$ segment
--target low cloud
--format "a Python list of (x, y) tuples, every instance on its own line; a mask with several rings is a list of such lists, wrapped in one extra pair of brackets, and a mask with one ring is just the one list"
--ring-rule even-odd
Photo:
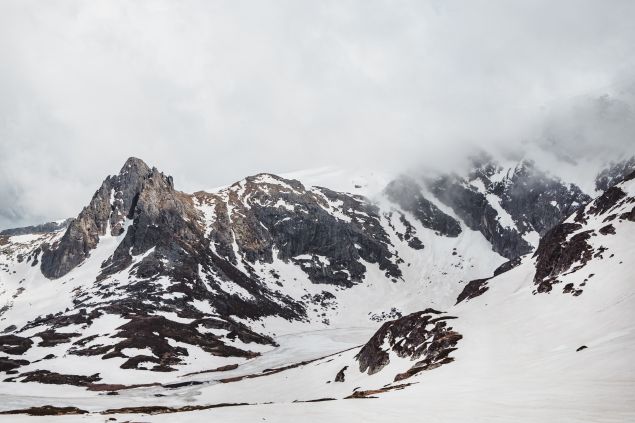
[(635, 63), (635, 3), (627, 0), (605, 3), (588, 0), (514, 2), (506, 1), (231, 1), (48, 1), (6, 0), (0, 7), (0, 228), (72, 216), (85, 205), (106, 174), (116, 172), (128, 156), (137, 156), (175, 176), (177, 187), (188, 191), (221, 185), (261, 171), (282, 172), (325, 165), (396, 170), (414, 166), (432, 165), (450, 167), (470, 149), (522, 148), (526, 144), (549, 146), (573, 161), (580, 154), (611, 154), (632, 149), (633, 119), (633, 71)]

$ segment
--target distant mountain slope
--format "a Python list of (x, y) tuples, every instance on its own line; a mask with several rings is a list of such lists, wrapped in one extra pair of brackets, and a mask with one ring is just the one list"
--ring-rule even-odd
[[(131, 157), (117, 175), (108, 177), (84, 210), (67, 225), (11, 231), (0, 236), (0, 359), (2, 410), (49, 404), (106, 413), (194, 410), (213, 420), (225, 415), (218, 404), (274, 404), (282, 415), (320, 400), (320, 415), (332, 420), (361, 410), (347, 399), (379, 397), (363, 406), (369, 420), (381, 416), (405, 420), (442, 418), (446, 421), (470, 421), (471, 411), (515, 421), (565, 421), (571, 414), (628, 421), (635, 413), (629, 405), (635, 376), (629, 353), (635, 346), (632, 328), (635, 293), (630, 276), (635, 273), (635, 173), (626, 175), (593, 200), (571, 185), (541, 171), (535, 163), (524, 162), (503, 166), (490, 160), (476, 164), (467, 174), (396, 178), (371, 199), (268, 174), (254, 175), (225, 188), (188, 194), (176, 191), (171, 178)], [(235, 408), (231, 417), (242, 421), (258, 419), (258, 405)], [(32, 412), (56, 414), (60, 410), (46, 407)], [(447, 409), (448, 399), (463, 406)]]
[[(191, 194), (176, 191), (171, 177), (131, 157), (117, 175), (108, 176), (78, 217), (52, 231), (10, 232), (0, 237), (0, 320), (4, 325), (4, 370), (12, 381), (83, 384), (126, 381), (131, 371), (145, 381), (169, 378), (164, 372), (186, 373), (246, 361), (276, 347), (275, 334), (311, 329), (365, 326), (417, 312), (424, 305), (444, 310), (453, 305), (468, 281), (485, 277), (510, 258), (533, 251), (541, 234), (589, 199), (576, 187), (549, 176), (527, 161), (506, 169), (492, 161), (478, 162), (467, 176), (452, 174), (425, 180), (408, 177), (397, 178), (371, 199), (266, 174), (251, 176), (228, 187)], [(76, 375), (76, 363), (89, 370)]]

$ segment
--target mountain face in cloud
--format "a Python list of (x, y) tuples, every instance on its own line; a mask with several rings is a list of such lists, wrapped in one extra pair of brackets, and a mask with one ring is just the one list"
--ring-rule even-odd
[[(631, 373), (633, 294), (632, 284), (635, 217), (635, 176), (630, 159), (598, 174), (597, 183), (610, 188), (593, 200), (572, 184), (545, 174), (537, 164), (521, 160), (512, 166), (481, 155), (467, 175), (453, 170), (440, 177), (402, 177), (389, 183), (372, 202), (365, 197), (270, 174), (252, 175), (226, 187), (188, 194), (175, 189), (173, 178), (135, 158), (128, 159), (117, 175), (106, 177), (86, 207), (72, 221), (0, 233), (0, 388), (5, 388), (0, 413), (48, 415), (64, 413), (125, 414), (202, 411), (244, 403), (242, 422), (264, 417), (257, 405), (305, 407), (304, 402), (332, 400), (320, 409), (340, 417), (348, 398), (379, 397), (371, 403), (382, 405), (368, 421), (384, 421), (407, 404), (409, 412), (444, 414), (421, 406), (421, 400), (442, 389), (439, 402), (462, 394), (484, 403), (493, 391), (515, 391), (512, 400), (500, 395), (481, 415), (519, 415), (517, 397), (525, 401), (525, 385), (540, 397), (542, 420), (557, 420), (570, 410), (548, 400), (558, 395), (574, 396), (577, 413), (588, 415), (603, 407), (611, 420), (633, 410), (622, 375)], [(338, 175), (353, 190), (362, 190), (370, 181)], [(463, 422), (474, 409), (462, 405), (455, 408)], [(352, 406), (351, 413), (362, 414), (366, 404)], [(523, 386), (509, 385), (512, 378)]]

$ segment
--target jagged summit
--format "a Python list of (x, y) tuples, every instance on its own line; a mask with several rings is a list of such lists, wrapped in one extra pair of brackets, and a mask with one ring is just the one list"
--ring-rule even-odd
[(150, 169), (148, 165), (140, 159), (131, 157), (125, 163), (118, 175), (108, 176), (93, 196), (90, 202), (70, 224), (62, 238), (52, 245), (44, 245), (41, 268), (44, 275), (50, 278), (58, 278), (65, 275), (84, 260), (97, 245), (100, 237), (106, 235), (115, 236), (123, 233), (126, 219), (132, 219), (141, 194), (144, 189), (156, 189), (162, 187), (166, 190), (173, 190), (172, 179), (164, 175), (155, 168)]
[(120, 171), (120, 174), (124, 173), (131, 170), (140, 170), (139, 174), (140, 173), (148, 172), (150, 169), (148, 165), (142, 159), (132, 156), (126, 160)]

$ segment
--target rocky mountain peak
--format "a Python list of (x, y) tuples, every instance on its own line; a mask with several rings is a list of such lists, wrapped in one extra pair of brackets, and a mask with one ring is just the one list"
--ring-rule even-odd
[(141, 175), (146, 173), (150, 171), (150, 168), (143, 160), (136, 157), (129, 157), (124, 164), (121, 169), (119, 175), (122, 175), (128, 173), (136, 174)]
[(160, 197), (156, 193), (160, 191), (174, 191), (172, 178), (163, 174), (155, 168), (151, 168), (140, 159), (132, 157), (125, 162), (119, 174), (107, 177), (93, 196), (90, 202), (70, 224), (65, 233), (59, 241), (49, 246), (44, 246), (41, 269), (45, 276), (52, 279), (62, 277), (82, 262), (98, 244), (101, 236), (117, 236), (123, 234), (126, 220), (134, 218), (139, 199), (146, 190), (145, 197)]

